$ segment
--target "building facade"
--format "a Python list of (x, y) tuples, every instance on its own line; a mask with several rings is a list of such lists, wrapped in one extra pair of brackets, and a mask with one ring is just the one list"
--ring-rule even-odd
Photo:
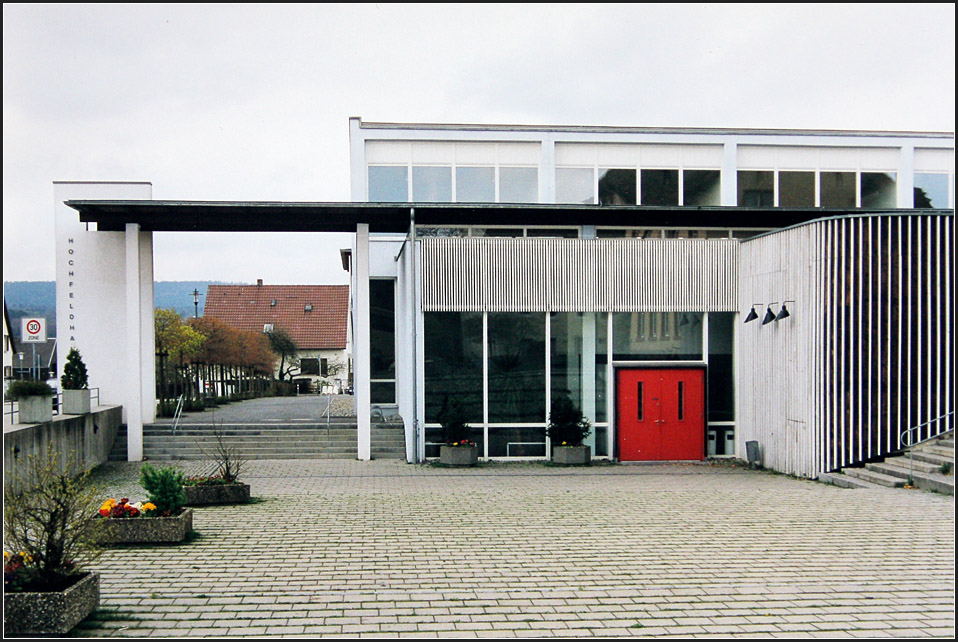
[[(376, 406), (393, 407), (405, 423), (407, 459), (414, 463), (435, 455), (440, 441), (438, 411), (451, 399), (463, 405), (484, 458), (543, 459), (552, 451), (545, 431), (552, 400), (568, 395), (595, 425), (589, 441), (596, 456), (616, 460), (700, 460), (710, 455), (744, 457), (753, 441), (767, 467), (807, 477), (874, 458), (953, 428), (954, 138), (952, 133), (657, 129), (376, 124), (350, 122), (351, 203), (203, 203), (148, 200), (140, 186), (72, 185), (58, 195), (58, 257), (71, 258), (70, 250), (120, 268), (116, 283), (95, 286), (126, 314), (121, 324), (131, 371), (118, 393), (134, 422), (149, 414), (148, 329), (139, 321), (149, 293), (152, 231), (352, 231), (356, 235), (349, 257), (358, 458), (370, 459), (370, 417)], [(73, 336), (86, 336), (89, 302), (64, 301), (78, 310), (57, 317), (74, 323)], [(92, 298), (90, 272), (73, 272), (76, 291)]]
[(589, 441), (595, 455), (620, 460), (701, 459), (708, 455), (746, 457), (746, 441), (758, 442), (766, 466), (807, 477), (899, 449), (904, 431), (918, 425), (913, 441), (953, 427), (952, 237), (954, 196), (953, 135), (912, 133), (511, 127), (375, 124), (351, 122), (352, 196), (354, 201), (408, 203), (416, 229), (405, 236), (373, 235), (370, 240), (370, 308), (395, 299), (394, 349), (398, 384), (373, 368), (373, 401), (395, 394), (407, 423), (411, 460), (436, 455), (441, 438), (437, 414), (450, 397), (463, 403), (484, 457), (549, 457), (546, 427), (552, 398), (570, 396), (595, 426)]

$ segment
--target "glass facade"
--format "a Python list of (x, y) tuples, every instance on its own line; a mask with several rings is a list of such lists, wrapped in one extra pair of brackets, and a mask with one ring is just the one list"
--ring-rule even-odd
[(779, 175), (779, 207), (815, 207), (815, 173), (804, 171), (781, 171)]
[(738, 185), (738, 194), (737, 205), (745, 207), (774, 207), (774, 171), (739, 171), (737, 175)]
[(591, 168), (556, 168), (556, 185), (555, 202), (562, 204), (594, 204), (594, 185), (593, 180), (594, 173)]
[(368, 171), (368, 202), (408, 202), (408, 171), (406, 166), (369, 166)]
[(538, 176), (538, 167), (499, 167), (499, 202), (506, 203), (539, 203)]
[(495, 167), (456, 167), (456, 202), (480, 202), (491, 203), (495, 202)]
[(672, 169), (641, 169), (641, 204), (655, 206), (672, 206), (679, 205), (679, 199), (678, 170)]
[(915, 173), (914, 178), (914, 208), (950, 208), (949, 189), (950, 176), (945, 174)]
[(394, 280), (372, 279), (369, 285), (370, 319), (370, 368), (371, 402), (377, 404), (396, 404), (396, 367), (395, 363), (396, 351), (395, 316), (395, 284)]
[(856, 172), (820, 172), (820, 207), (847, 208), (856, 208)]
[(896, 173), (875, 173), (861, 172), (860, 202), (862, 208), (895, 208), (897, 204), (897, 196)]
[(433, 166), (414, 166), (412, 175), (413, 201), (418, 202), (452, 202), (452, 178), (451, 167)]
[(688, 312), (624, 312), (612, 313), (613, 323), (613, 359), (617, 361), (637, 361), (652, 360), (671, 361), (702, 360), (702, 313)]

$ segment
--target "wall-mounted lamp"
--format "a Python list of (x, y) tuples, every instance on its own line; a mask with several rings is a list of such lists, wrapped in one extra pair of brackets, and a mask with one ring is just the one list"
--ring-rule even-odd
[(786, 303), (790, 302), (794, 302), (794, 300), (788, 300), (783, 302), (782, 307), (778, 314), (774, 317), (776, 322), (781, 320), (790, 316), (790, 314), (786, 307)]
[(758, 319), (758, 316), (755, 310), (755, 305), (761, 305), (761, 303), (754, 303), (744, 321), (744, 324)]
[(763, 326), (768, 324), (776, 320), (776, 316), (771, 310), (771, 305), (772, 305), (778, 302), (774, 302), (768, 304), (766, 312), (764, 317), (762, 321)]

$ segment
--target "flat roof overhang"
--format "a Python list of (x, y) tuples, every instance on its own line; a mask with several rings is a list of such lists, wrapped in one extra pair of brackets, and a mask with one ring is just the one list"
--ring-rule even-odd
[(568, 226), (591, 225), (603, 226), (700, 228), (704, 227), (776, 229), (834, 216), (926, 212), (952, 213), (954, 210), (920, 210), (821, 208), (753, 208), (722, 206), (704, 207), (617, 206), (544, 204), (346, 203), (152, 201), (70, 200), (65, 204), (78, 211), (81, 222), (96, 223), (98, 231), (123, 231), (128, 223), (138, 224), (144, 231), (167, 232), (355, 232), (358, 224), (368, 224), (372, 233), (407, 233), (413, 213), (418, 225), (452, 226), (457, 225), (490, 226)]

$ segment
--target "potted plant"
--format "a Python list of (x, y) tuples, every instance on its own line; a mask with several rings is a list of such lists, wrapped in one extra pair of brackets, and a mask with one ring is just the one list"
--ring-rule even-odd
[(8, 388), (7, 393), (8, 397), (18, 400), (18, 410), (19, 416), (18, 423), (43, 423), (52, 421), (52, 406), (51, 399), (57, 392), (45, 382), (23, 380), (12, 382)]
[(92, 515), (97, 503), (97, 492), (87, 484), (88, 471), (78, 474), (74, 460), (70, 459), (64, 467), (59, 453), (52, 453), (46, 458), (31, 456), (21, 474), (15, 474), (4, 488), (4, 545), (11, 550), (4, 550), (4, 635), (65, 635), (99, 605), (99, 575), (83, 571), (80, 561), (89, 564), (102, 552), (95, 544), (97, 525)]
[(186, 498), (185, 505), (191, 506), (246, 503), (250, 498), (250, 486), (238, 480), (245, 461), (239, 454), (236, 448), (226, 443), (221, 433), (214, 429), (215, 441), (213, 451), (210, 455), (213, 462), (213, 469), (209, 475), (185, 477), (183, 483), (183, 489)]
[(67, 414), (87, 414), (91, 411), (90, 391), (88, 387), (88, 380), (87, 369), (78, 350), (74, 346), (68, 353), (61, 378), (61, 386), (63, 393), (63, 404), (62, 413)]
[(478, 462), (478, 448), (475, 442), (470, 439), (470, 427), (465, 421), (466, 414), (460, 403), (454, 399), (446, 397), (438, 417), (442, 428), (443, 443), (440, 448), (440, 464), (447, 466), (475, 466)]
[(591, 450), (589, 446), (583, 445), (583, 441), (591, 432), (591, 423), (585, 419), (581, 410), (571, 399), (567, 394), (558, 394), (552, 401), (547, 433), (552, 445), (552, 462), (567, 465), (584, 465), (589, 463), (591, 459)]
[(108, 499), (102, 503), (97, 513), (103, 526), (98, 535), (101, 544), (171, 543), (183, 542), (192, 530), (192, 510), (184, 508), (185, 498), (182, 487), (183, 475), (173, 468), (154, 469), (151, 465), (144, 465), (141, 470), (141, 484), (147, 492), (148, 501), (131, 504), (128, 498)]

